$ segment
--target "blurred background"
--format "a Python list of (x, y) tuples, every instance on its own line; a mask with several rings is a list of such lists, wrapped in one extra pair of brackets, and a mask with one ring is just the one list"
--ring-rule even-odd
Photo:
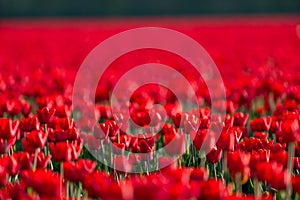
[(91, 0), (87, 1), (81, 0), (53, 0), (49, 1), (33, 0), (0, 0), (0, 17), (31, 17), (68, 16), (102, 16), (106, 17), (119, 16), (141, 16), (164, 15), (170, 16), (187, 15), (204, 15), (227, 14), (296, 14), (300, 13), (300, 0), (257, 0), (251, 1), (229, 0), (212, 0), (208, 1), (192, 0), (119, 0)]

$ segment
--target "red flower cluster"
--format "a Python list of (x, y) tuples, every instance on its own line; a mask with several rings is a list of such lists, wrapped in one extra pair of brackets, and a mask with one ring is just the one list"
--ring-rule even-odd
[[(134, 51), (120, 57), (111, 64), (100, 79), (95, 96), (95, 114), (98, 123), (90, 130), (76, 126), (75, 120), (79, 119), (83, 114), (72, 109), (72, 87), (77, 70), (84, 57), (98, 42), (120, 30), (108, 29), (90, 22), (87, 29), (86, 24), (76, 23), (77, 29), (70, 24), (51, 29), (40, 28), (44, 24), (35, 24), (29, 29), (12, 26), (4, 22), (0, 24), (0, 161), (0, 199), (63, 199), (90, 198), (131, 200), (136, 199), (217, 199), (223, 200), (250, 199), (299, 198), (300, 192), (300, 88), (299, 57), (300, 41), (295, 32), (295, 21), (290, 19), (275, 26), (266, 19), (263, 25), (240, 26), (238, 21), (228, 26), (205, 26), (191, 21), (185, 26), (177, 29), (189, 34), (206, 47), (218, 66), (226, 87), (226, 116), (215, 114), (224, 106), (221, 99), (211, 103), (211, 96), (202, 78), (187, 61), (171, 53), (153, 49), (146, 49), (142, 54), (138, 51)], [(108, 102), (111, 93), (119, 79), (131, 68), (145, 63), (159, 63), (171, 66), (182, 74), (192, 86), (200, 103), (198, 108), (193, 108), (189, 102), (191, 95), (185, 86), (179, 85), (176, 81), (172, 82), (186, 101), (180, 102), (172, 91), (160, 84), (148, 84), (137, 89), (129, 99), (124, 99), (130, 87), (136, 87), (135, 81), (130, 82), (123, 88), (121, 96), (122, 103), (113, 110)], [(157, 158), (155, 153), (160, 149), (163, 155)], [(82, 120), (84, 125), (89, 126), (91, 122)], [(215, 110), (210, 109), (211, 104), (215, 104)], [(223, 33), (221, 38), (214, 33)], [(211, 80), (214, 85), (218, 85), (217, 81)], [(218, 90), (211, 90), (218, 96)], [(127, 172), (141, 172), (134, 175)], [(104, 162), (98, 162), (100, 156)]]

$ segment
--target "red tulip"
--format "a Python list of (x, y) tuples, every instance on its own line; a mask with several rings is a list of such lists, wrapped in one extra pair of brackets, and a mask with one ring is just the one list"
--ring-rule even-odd
[(89, 134), (85, 135), (81, 135), (81, 136), (86, 143), (88, 147), (89, 150), (99, 150), (101, 147), (101, 140), (99, 139), (97, 139), (93, 136), (95, 135)]
[(165, 170), (176, 169), (176, 165), (175, 161), (177, 161), (173, 158), (169, 157), (159, 157), (158, 160), (158, 169), (162, 170), (160, 171)]
[(293, 165), (294, 169), (300, 169), (300, 158), (298, 157), (294, 157), (293, 160)]
[(268, 133), (262, 132), (255, 132), (254, 135), (255, 138), (263, 139), (264, 140), (268, 138)]
[(134, 111), (130, 113), (132, 119), (134, 123), (138, 124), (137, 125), (142, 127), (147, 126), (149, 125), (151, 121), (148, 111), (144, 110), (146, 111)]
[[(44, 153), (40, 152), (37, 155), (37, 164), (36, 168), (38, 169), (42, 168), (46, 168), (51, 158), (51, 155), (49, 155), (45, 156)], [(34, 155), (32, 153), (31, 157), (32, 155), (32, 160), (34, 159)]]
[(115, 155), (113, 159), (114, 169), (115, 169), (119, 172), (130, 172), (132, 168), (133, 164), (130, 159), (126, 156), (120, 155), (116, 155), (116, 157)]
[(171, 117), (173, 122), (176, 128), (177, 127), (178, 128), (181, 124), (181, 120), (182, 114), (181, 113), (177, 113), (173, 115), (171, 115)]
[(43, 169), (39, 169), (35, 171), (23, 171), (21, 175), (22, 179), (25, 183), (27, 187), (30, 187), (39, 194), (40, 197), (49, 198), (53, 198), (57, 199), (60, 198), (61, 194), (60, 187), (60, 177), (56, 174), (51, 171), (47, 171)]
[(199, 181), (197, 182), (203, 181), (207, 181), (208, 177), (208, 174), (206, 170), (202, 168), (196, 168), (192, 169), (190, 176), (190, 181)]
[(158, 126), (163, 122), (166, 120), (166, 114), (164, 113), (164, 109), (163, 111), (160, 109), (156, 109), (152, 108), (149, 112), (149, 116), (151, 120), (151, 121), (149, 125), (149, 126), (153, 127), (157, 127)]
[(36, 194), (35, 193), (27, 194), (27, 191), (25, 183), (22, 180), (20, 183), (8, 184), (6, 185), (7, 193), (8, 191), (7, 195), (10, 195), (5, 198), (6, 199), (10, 199), (8, 198), (15, 199), (25, 199), (23, 200), (37, 199), (40, 197)]
[(249, 116), (249, 114), (245, 114), (240, 112), (236, 113), (235, 113), (233, 117), (234, 117), (234, 120), (233, 125), (236, 126), (245, 126), (246, 123)]
[(173, 135), (169, 134), (168, 135), (164, 135), (164, 141), (165, 145), (164, 148), (167, 153), (171, 155), (180, 155), (184, 153), (186, 149), (186, 142), (185, 138), (186, 138), (185, 134), (177, 134)]
[(288, 155), (289, 154), (285, 151), (283, 150), (281, 151), (275, 152), (271, 152), (270, 157), (270, 161), (273, 161), (277, 163), (283, 165), (281, 166), (287, 167)]
[[(154, 147), (154, 138), (150, 136), (151, 137), (147, 137), (143, 135), (144, 136), (139, 136), (138, 138), (132, 139), (132, 143), (131, 148), (132, 152), (145, 153), (149, 153), (153, 151)], [(136, 142), (133, 141), (135, 140)]]
[(270, 127), (272, 119), (271, 117), (264, 117), (262, 118), (256, 118), (249, 122), (250, 126), (250, 127), (252, 131), (260, 131), (260, 132), (264, 131), (268, 131)]
[(241, 175), (248, 176), (250, 171), (249, 167), (250, 159), (250, 154), (237, 151), (233, 152), (228, 152), (227, 156), (228, 168), (232, 177), (235, 177), (237, 173), (241, 173)]
[(23, 137), (22, 142), (24, 150), (30, 153), (32, 153), (36, 150), (34, 149), (40, 149), (44, 147), (46, 143), (48, 134), (41, 131), (31, 131), (31, 132), (26, 134), (26, 139), (24, 138)]
[(77, 162), (65, 162), (63, 163), (64, 177), (66, 179), (73, 182), (83, 182), (84, 178), (86, 175), (91, 173), (95, 170), (96, 166), (96, 162), (95, 162), (88, 160), (79, 159)]
[(254, 150), (256, 151), (260, 149), (270, 149), (274, 148), (272, 141), (269, 141), (265, 139), (260, 139), (252, 137), (250, 138), (244, 138), (244, 139), (239, 145), (240, 148), (245, 151), (252, 152), (252, 150)]
[(294, 192), (298, 194), (299, 196), (300, 192), (300, 177), (298, 174), (297, 176), (293, 176), (291, 182), (292, 180), (292, 184)]
[(98, 171), (87, 175), (84, 179), (83, 184), (83, 188), (86, 189), (90, 198), (99, 198), (103, 199), (103, 198), (107, 197), (106, 194), (108, 186), (112, 183), (112, 179), (108, 177), (107, 176), (104, 172), (100, 172)]
[(37, 117), (35, 116), (31, 118), (22, 118), (22, 119), (20, 123), (20, 130), (24, 132), (30, 132), (34, 130), (40, 130), (40, 125)]
[(100, 113), (100, 117), (103, 119), (108, 119), (112, 118), (112, 112), (110, 106), (102, 105), (97, 105), (96, 108)]
[(199, 199), (208, 199), (221, 200), (225, 198), (228, 194), (228, 193), (222, 182), (223, 181), (212, 179), (209, 180), (205, 182), (202, 182), (201, 187), (201, 191), (199, 197)]
[(10, 119), (4, 118), (0, 118), (0, 138), (7, 140), (8, 140), (16, 136), (19, 126), (19, 121), (14, 121), (14, 122)]
[(162, 135), (170, 135), (168, 134), (172, 135), (175, 135), (177, 132), (172, 124), (170, 124), (166, 123), (166, 125), (165, 123), (161, 130)]
[(47, 123), (54, 114), (55, 113), (55, 109), (53, 108), (49, 109), (48, 107), (44, 107), (42, 110), (38, 109), (37, 109), (36, 113), (37, 111), (38, 118), (40, 122), (40, 123), (45, 124)]
[(60, 129), (54, 129), (56, 130), (50, 129), (47, 131), (48, 135), (48, 141), (51, 142), (58, 142), (67, 141), (68, 137), (68, 132), (64, 130)]
[(264, 192), (262, 195), (261, 200), (273, 200), (274, 199), (273, 195), (269, 192)]
[(288, 176), (288, 174), (286, 170), (284, 170), (282, 165), (273, 162), (271, 163), (261, 162), (256, 165), (256, 177), (257, 177), (259, 181), (266, 181), (270, 183), (272, 187), (273, 187), (276, 189), (285, 189), (287, 184)]
[(116, 136), (118, 134), (119, 128), (117, 124), (114, 120), (106, 120), (105, 122), (100, 124), (100, 128), (101, 128), (104, 134), (101, 138), (109, 136), (110, 137)]
[(125, 147), (126, 149), (130, 147), (130, 145), (132, 137), (129, 135), (121, 135), (120, 138), (120, 143), (126, 144), (125, 145)]
[(20, 168), (20, 164), (19, 164), (17, 159), (13, 156), (4, 156), (0, 158), (0, 166), (1, 166), (7, 171), (10, 176), (15, 176), (18, 172)]
[[(15, 143), (16, 142), (16, 138), (14, 136), (12, 139), (11, 137), (8, 141), (7, 139), (6, 141), (1, 138), (0, 139), (0, 153), (7, 153), (10, 149)], [(5, 146), (5, 142), (6, 144), (6, 149)]]
[(182, 113), (182, 119), (183, 117), (182, 122), (183, 122), (182, 126), (183, 130), (182, 128), (183, 133), (188, 134), (192, 131), (196, 131), (198, 129), (199, 123), (199, 119), (194, 115), (190, 113), (186, 112), (183, 112), (185, 113)]
[(275, 133), (281, 130), (281, 121), (277, 121), (276, 117), (273, 117), (270, 127), (270, 130), (269, 130), (271, 133)]
[(58, 118), (56, 121), (56, 129), (60, 129), (67, 130), (74, 128), (74, 120), (70, 118), (64, 117), (66, 118)]
[(112, 151), (116, 154), (122, 154), (126, 151), (125, 150), (126, 145), (124, 143), (120, 143), (114, 142), (112, 144)]
[(32, 156), (27, 152), (17, 152), (19, 153), (14, 153), (13, 155), (16, 159), (17, 160), (21, 170), (27, 170), (32, 169), (32, 166), (34, 157)]
[(290, 179), (290, 175), (288, 171), (286, 170), (275, 170), (274, 168), (273, 172), (272, 176), (273, 176), (271, 180), (269, 182), (271, 186), (272, 187), (278, 190), (285, 190)]
[(228, 115), (226, 115), (224, 120), (224, 124), (228, 126), (233, 126), (233, 120), (234, 120), (232, 116)]
[(1, 165), (0, 168), (0, 184), (1, 186), (5, 186), (8, 180), (8, 173), (5, 168), (4, 169)]
[(13, 116), (17, 116), (18, 114), (22, 112), (22, 105), (20, 101), (18, 100), (8, 100), (6, 103), (6, 109), (9, 115)]
[(235, 138), (234, 132), (230, 131), (229, 130), (228, 128), (224, 128), (220, 135), (216, 144), (217, 148), (220, 149), (229, 151), (233, 151), (234, 150)]
[(270, 150), (262, 149), (257, 150), (259, 151), (252, 150), (250, 161), (250, 167), (252, 175), (256, 174), (255, 173), (257, 163), (264, 162), (269, 162), (270, 158)]
[(66, 105), (61, 105), (63, 106), (55, 106), (55, 113), (54, 115), (59, 118), (66, 118), (70, 116), (71, 114), (71, 110), (70, 106)]
[(167, 184), (168, 183), (166, 179), (163, 177), (151, 175), (147, 177), (149, 178), (143, 179), (142, 178), (134, 176), (131, 180), (133, 189), (134, 189), (133, 193), (134, 197), (133, 199), (143, 199), (147, 200), (158, 199), (167, 199), (168, 197), (168, 192), (165, 191), (167, 190), (162, 190), (162, 186)]
[(80, 153), (82, 148), (82, 144), (77, 142), (68, 143), (64, 142), (59, 142), (55, 144), (51, 143), (49, 143), (49, 145), (50, 151), (52, 156), (55, 161), (60, 162), (69, 161), (77, 159)]
[(219, 162), (220, 162), (221, 157), (222, 153), (222, 150), (217, 148), (218, 147), (214, 147), (206, 156), (207, 163), (208, 162), (213, 164)]
[(199, 151), (201, 148), (204, 142), (208, 136), (209, 130), (207, 129), (200, 129), (196, 132), (191, 132), (191, 137), (193, 141), (193, 144), (196, 150)]
[(209, 129), (211, 125), (210, 120), (209, 118), (205, 117), (201, 118), (200, 119), (200, 124), (199, 129)]
[[(294, 142), (298, 141), (300, 136), (299, 121), (297, 120), (284, 120), (281, 124), (281, 131), (277, 132), (276, 135), (277, 136), (279, 140), (281, 140), (286, 143)], [(281, 132), (282, 134), (280, 134)]]
[(27, 118), (30, 114), (32, 110), (32, 105), (29, 103), (25, 101), (22, 101), (22, 114), (25, 115), (23, 116)]
[(295, 149), (295, 155), (296, 157), (300, 157), (300, 142), (299, 140), (296, 144)]

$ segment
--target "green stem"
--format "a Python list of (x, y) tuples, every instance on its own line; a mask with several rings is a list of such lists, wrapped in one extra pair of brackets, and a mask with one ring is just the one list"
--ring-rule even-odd
[(120, 143), (120, 132), (119, 130), (117, 135), (118, 143), (119, 145)]
[(69, 199), (69, 185), (70, 185), (68, 180), (67, 182), (66, 180), (66, 199)]
[(44, 127), (44, 132), (47, 133), (47, 124), (45, 122)]
[(63, 197), (63, 179), (64, 175), (63, 166), (63, 162), (61, 162), (60, 165), (60, 195), (62, 199)]
[(35, 149), (34, 158), (33, 167), (32, 165), (32, 170), (35, 171), (37, 166), (37, 158), (38, 150), (40, 149), (36, 148), (38, 149)]
[(237, 196), (238, 195), (242, 194), (242, 188), (241, 181), (242, 175), (239, 171), (238, 173), (236, 173), (235, 177), (236, 191)]
[(203, 157), (203, 154), (199, 154), (201, 155), (200, 160), (200, 166), (201, 168), (205, 168), (206, 158), (205, 153)]
[(71, 198), (74, 199), (75, 197), (74, 189), (74, 185), (71, 181), (70, 183), (70, 188)]
[[(290, 142), (288, 145), (288, 158), (287, 169), (289, 173), (290, 177), (290, 179), (293, 173), (293, 158), (295, 154), (295, 144), (294, 142)], [(286, 196), (286, 200), (290, 200), (291, 199), (292, 191), (292, 187), (291, 180), (289, 180), (287, 181)]]
[(214, 176), (216, 180), (217, 178), (217, 169), (216, 171), (217, 164), (215, 162), (213, 165)]
[(79, 185), (77, 192), (77, 199), (80, 199), (81, 195), (82, 185), (80, 182)]
[(190, 135), (188, 134), (186, 134), (186, 153), (189, 154), (190, 152)]
[(253, 185), (254, 183), (254, 191), (255, 199), (261, 199), (261, 192), (260, 187), (261, 189), (261, 184), (258, 180), (257, 178), (254, 178), (253, 182), (254, 181)]
[(7, 155), (6, 149), (7, 147), (7, 141), (8, 140), (4, 139), (4, 155)]
[(223, 159), (222, 162), (223, 160), (222, 166), (223, 176), (226, 186), (228, 182), (227, 177), (227, 170), (228, 172), (227, 163), (227, 151), (224, 150), (223, 153)]

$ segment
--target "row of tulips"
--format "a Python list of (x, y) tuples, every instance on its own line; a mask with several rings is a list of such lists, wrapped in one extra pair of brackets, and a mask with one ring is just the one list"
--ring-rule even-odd
[[(285, 25), (245, 26), (217, 26), (213, 28), (209, 26), (200, 27), (191, 23), (184, 31), (204, 45), (217, 63), (225, 83), (227, 100), (225, 116), (212, 114), (222, 109), (223, 101), (211, 102), (209, 93), (200, 76), (194, 74), (189, 64), (171, 54), (148, 49), (144, 54), (133, 52), (114, 61), (101, 79), (95, 95), (95, 114), (97, 122), (92, 129), (80, 129), (77, 124), (81, 114), (72, 111), (72, 86), (77, 69), (85, 55), (107, 34), (111, 35), (120, 29), (107, 33), (107, 29), (91, 24), (87, 30), (81, 28), (85, 25), (76, 24), (79, 28), (45, 30), (39, 28), (23, 29), (0, 24), (1, 35), (0, 62), (0, 199), (140, 199), (219, 199), (223, 200), (238, 199), (300, 199), (300, 115), (299, 58), (300, 41), (296, 34), (294, 24), (290, 22)], [(131, 67), (145, 62), (159, 62), (173, 67), (184, 74), (195, 90), (200, 104), (200, 108), (189, 109), (188, 101), (181, 106), (173, 92), (157, 84), (147, 85), (138, 89), (131, 97), (129, 105), (125, 103), (114, 112), (107, 101), (114, 86), (120, 77)], [(178, 86), (175, 81), (176, 88), (189, 99), (185, 86)], [(88, 127), (90, 122), (81, 119), (80, 123)], [(163, 148), (163, 154), (158, 157), (155, 152)], [(213, 102), (217, 110), (212, 111), (209, 107)], [(222, 37), (215, 37), (215, 32), (222, 33)], [(163, 107), (154, 107), (158, 103), (162, 103)], [(221, 130), (215, 128), (221, 126)]]
[[(5, 113), (12, 118), (1, 118), (0, 123), (1, 153), (1, 177), (2, 193), (6, 199), (10, 194), (8, 189), (21, 188), (20, 194), (33, 198), (37, 196), (46, 197), (84, 197), (93, 197), (110, 198), (110, 195), (117, 195), (110, 190), (120, 191), (119, 197), (131, 199), (138, 193), (133, 186), (141, 181), (151, 185), (154, 177), (161, 179), (170, 173), (174, 176), (187, 177), (189, 187), (187, 193), (182, 191), (177, 194), (163, 194), (168, 195), (178, 195), (177, 198), (202, 198), (201, 188), (208, 184), (221, 185), (222, 191), (214, 191), (219, 198), (245, 198), (245, 194), (250, 193), (249, 198), (267, 198), (272, 199), (274, 195), (286, 197), (298, 197), (298, 189), (300, 163), (299, 120), (299, 112), (297, 107), (292, 108), (279, 104), (275, 109), (272, 116), (260, 117), (248, 120), (249, 115), (238, 112), (226, 115), (222, 131), (217, 139), (210, 129), (215, 121), (211, 118), (209, 108), (199, 109), (200, 118), (196, 119), (192, 112), (177, 113), (169, 117), (168, 121), (157, 134), (136, 135), (128, 134), (118, 127), (117, 122), (110, 118), (110, 111), (108, 106), (98, 106), (98, 110), (105, 113), (93, 133), (84, 133), (77, 129), (73, 119), (56, 114), (56, 109), (45, 107), (41, 109), (37, 108), (35, 115), (18, 119)], [(155, 172), (147, 171), (147, 176), (124, 173), (134, 167), (140, 167), (146, 159), (133, 153), (148, 153), (165, 146), (166, 157), (160, 157), (155, 163)], [(119, 171), (97, 162), (90, 152), (97, 151), (100, 156), (111, 153), (110, 150), (115, 154), (106, 162), (121, 165), (123, 170)], [(41, 181), (48, 185), (49, 177), (60, 184), (53, 183), (55, 192), (43, 191)], [(209, 144), (211, 150), (205, 155), (201, 148), (206, 138), (218, 140), (214, 143)], [(161, 167), (173, 155), (182, 155), (177, 161), (160, 171)], [(102, 187), (104, 183), (94, 183), (93, 178), (99, 176), (106, 182), (108, 188), (89, 188), (95, 184)], [(192, 173), (199, 173), (203, 176), (194, 183)], [(191, 146), (186, 145), (186, 134), (193, 138)], [(34, 176), (41, 178), (37, 183), (27, 179)], [(103, 143), (111, 143), (112, 149), (103, 148)], [(149, 124), (143, 122), (149, 131), (153, 130)], [(178, 128), (180, 123), (180, 118), (184, 118), (182, 127)], [(168, 143), (175, 141), (175, 146), (168, 147)], [(194, 191), (193, 184), (198, 184), (198, 191)], [(199, 119), (200, 125), (196, 131), (194, 130)], [(177, 181), (166, 180), (178, 185)], [(161, 119), (159, 112), (155, 114)]]

